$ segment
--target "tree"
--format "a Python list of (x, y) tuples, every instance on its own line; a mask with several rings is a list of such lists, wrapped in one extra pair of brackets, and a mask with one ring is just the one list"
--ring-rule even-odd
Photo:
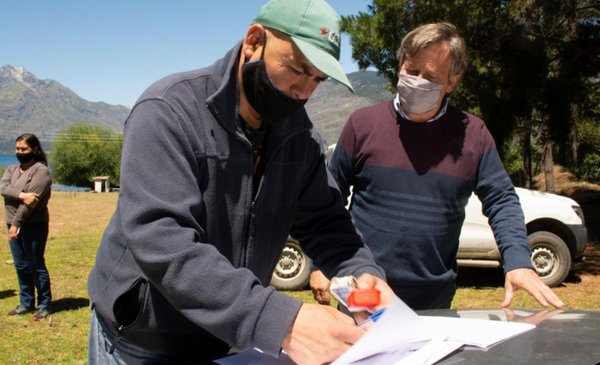
[(106, 127), (80, 122), (70, 126), (60, 133), (54, 142), (49, 158), (54, 180), (65, 185), (89, 186), (94, 176), (110, 176), (111, 180), (118, 183), (120, 175), (120, 161), (122, 142), (122, 135), (114, 132)]
[(589, 109), (581, 108), (590, 94), (595, 93), (593, 84), (597, 82), (600, 66), (599, 60), (600, 48), (599, 43), (600, 39), (600, 6), (590, 1), (580, 0), (528, 0), (516, 2), (515, 13), (528, 38), (540, 44), (540, 54), (547, 71), (537, 77), (540, 88), (539, 96), (535, 98), (534, 112), (540, 117), (539, 136), (544, 151), (542, 161), (544, 168), (547, 190), (552, 191), (553, 181), (553, 161), (576, 168), (578, 164), (578, 145), (577, 124), (582, 122), (590, 113)]
[(373, 66), (389, 79), (392, 89), (396, 83), (398, 66), (396, 51), (404, 35), (419, 24), (441, 21), (448, 21), (457, 25), (470, 48), (470, 67), (452, 98), (453, 104), (482, 117), (486, 122), (497, 143), (499, 152), (503, 154), (505, 144), (516, 135), (522, 148), (525, 182), (532, 182), (532, 142), (542, 144), (545, 149), (546, 162), (552, 161), (552, 150), (559, 150), (557, 162), (576, 161), (577, 152), (568, 153), (577, 142), (576, 122), (585, 117), (590, 118), (589, 110), (581, 107), (588, 100), (597, 100), (598, 85), (600, 66), (600, 7), (590, 0), (373, 0), (367, 12), (342, 18), (342, 30), (350, 34), (354, 58), (362, 69)]
[[(452, 97), (454, 105), (482, 116), (487, 122), (500, 148), (516, 123), (516, 116), (507, 108), (510, 99), (522, 100), (521, 96), (514, 93), (525, 89), (510, 90), (512, 94), (505, 89), (504, 72), (497, 59), (498, 50), (509, 47), (513, 32), (519, 34), (517, 30), (511, 31), (508, 21), (509, 12), (505, 1), (484, 0), (474, 1), (465, 0), (435, 1), (389, 0), (373, 0), (368, 12), (343, 18), (342, 29), (351, 35), (351, 42), (353, 49), (353, 56), (358, 62), (360, 68), (375, 67), (389, 79), (393, 89), (397, 81), (398, 62), (396, 58), (396, 52), (404, 35), (418, 25), (431, 22), (448, 21), (457, 25), (470, 48), (470, 68)], [(517, 62), (513, 54), (509, 61)], [(522, 101), (515, 108), (523, 108)]]

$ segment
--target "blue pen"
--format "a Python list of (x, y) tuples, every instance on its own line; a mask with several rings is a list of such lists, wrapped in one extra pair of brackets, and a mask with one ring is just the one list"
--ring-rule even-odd
[(385, 308), (383, 308), (369, 315), (368, 319), (358, 325), (362, 328), (365, 327), (368, 325), (375, 323), (383, 313), (385, 310)]
[(370, 321), (376, 322), (383, 313), (384, 313), (385, 309), (386, 308), (383, 308), (373, 313), (368, 317)]

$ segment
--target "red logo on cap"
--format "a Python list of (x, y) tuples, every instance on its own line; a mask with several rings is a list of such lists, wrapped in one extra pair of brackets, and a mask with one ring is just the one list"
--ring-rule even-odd
[(340, 43), (340, 37), (334, 32), (330, 30), (325, 27), (321, 27), (323, 28), (320, 28), (320, 32), (321, 36), (327, 37), (328, 40), (333, 43), (339, 47)]

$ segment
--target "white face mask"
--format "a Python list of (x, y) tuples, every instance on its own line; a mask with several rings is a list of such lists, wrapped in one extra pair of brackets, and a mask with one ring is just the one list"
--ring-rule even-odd
[(399, 73), (399, 80), (397, 85), (397, 89), (401, 105), (405, 112), (409, 112), (415, 114), (421, 114), (431, 110), (435, 107), (442, 96), (440, 92), (442, 89), (443, 85), (438, 83), (432, 82), (422, 78), (404, 73)]

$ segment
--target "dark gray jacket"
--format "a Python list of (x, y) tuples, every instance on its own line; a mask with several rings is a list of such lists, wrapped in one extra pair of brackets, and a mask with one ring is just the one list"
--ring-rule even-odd
[(263, 176), (254, 201), (252, 181), (253, 155), (251, 145), (240, 128), (237, 77), (239, 44), (223, 58), (208, 68), (170, 76), (151, 86), (135, 105), (125, 125), (120, 194), (117, 208), (104, 234), (88, 284), (91, 301), (106, 324), (113, 329), (122, 326), (120, 347), (131, 352), (144, 349), (190, 357), (212, 355), (223, 341), (240, 349), (255, 347), (276, 355), (302, 303), (268, 287), (272, 273), (289, 232), (299, 240), (304, 250), (325, 273), (343, 275), (368, 272), (384, 278), (383, 270), (375, 264), (371, 254), (357, 235), (334, 182), (326, 172), (321, 141), (303, 108), (291, 117), (273, 124), (267, 136)]

